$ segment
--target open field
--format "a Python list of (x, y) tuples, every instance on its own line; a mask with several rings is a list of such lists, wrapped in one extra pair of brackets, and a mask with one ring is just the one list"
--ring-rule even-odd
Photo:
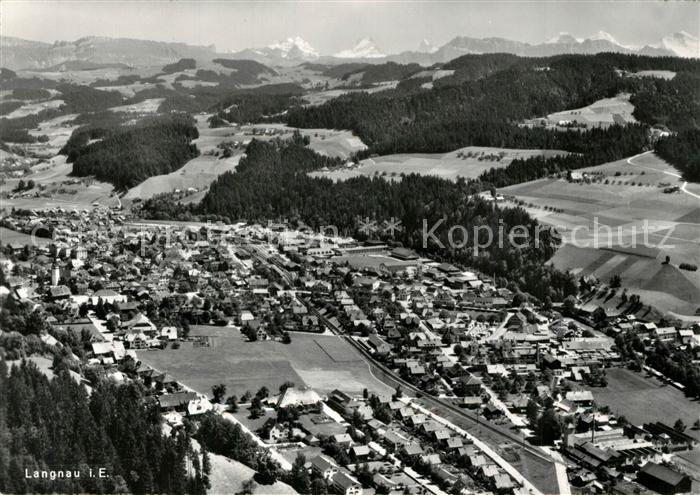
[[(680, 418), (690, 427), (698, 418), (699, 405), (697, 401), (691, 401), (679, 390), (672, 386), (661, 382), (656, 379), (637, 372), (622, 368), (610, 368), (606, 370), (608, 383), (607, 387), (591, 389), (593, 393), (595, 401), (598, 405), (608, 405), (613, 412), (623, 415), (632, 423), (638, 425), (648, 422), (660, 421), (672, 426), (675, 421)], [(687, 428), (686, 433), (700, 440), (700, 431)]]
[[(659, 309), (681, 315), (693, 315), (700, 304), (700, 281), (697, 273), (678, 269), (678, 265), (683, 262), (700, 265), (700, 201), (689, 193), (677, 192), (668, 194), (663, 192), (665, 186), (682, 184), (677, 176), (678, 172), (654, 154), (645, 154), (635, 157), (581, 170), (585, 173), (602, 173), (609, 183), (571, 183), (563, 179), (542, 179), (508, 187), (498, 191), (525, 201), (525, 208), (543, 223), (554, 226), (562, 233), (565, 244), (552, 259), (552, 264), (561, 269), (567, 269), (578, 275), (593, 275), (606, 282), (614, 275), (620, 275), (623, 286), (640, 295), (647, 303), (656, 305)], [(667, 255), (670, 259), (670, 265), (661, 265)], [(558, 209), (554, 213), (544, 207)]]
[(644, 70), (629, 74), (634, 77), (651, 77), (664, 79), (669, 80), (673, 79), (676, 75), (676, 72), (667, 70)]
[(608, 126), (614, 123), (633, 123), (637, 121), (632, 115), (635, 106), (629, 102), (630, 95), (626, 94), (621, 94), (616, 97), (601, 99), (585, 107), (554, 113), (547, 115), (547, 119), (550, 123), (555, 125), (563, 121), (573, 122), (584, 124), (588, 127)]
[(115, 112), (120, 112), (142, 114), (156, 113), (159, 107), (164, 100), (164, 98), (154, 98), (150, 99), (147, 99), (138, 103), (113, 107), (108, 110)]
[(4, 227), (0, 227), (0, 245), (4, 246), (8, 244), (25, 244), (31, 246), (41, 246), (46, 245), (52, 242), (50, 238), (39, 237), (8, 229)]
[(189, 188), (195, 188), (199, 191), (208, 187), (222, 173), (235, 170), (242, 155), (241, 154), (223, 159), (209, 155), (199, 156), (188, 162), (181, 168), (169, 174), (154, 176), (129, 190), (124, 199), (133, 199), (140, 198), (144, 200), (157, 194), (171, 192), (177, 189), (185, 191)]
[[(214, 494), (237, 493), (241, 491), (243, 483), (251, 479), (257, 472), (237, 461), (233, 460), (221, 455), (210, 452), (208, 453), (211, 465), (211, 472), (209, 479), (211, 486), (207, 492)], [(252, 494), (269, 495), (292, 495), (297, 493), (294, 489), (280, 481), (278, 481), (273, 484), (264, 486), (255, 483)], [(193, 440), (193, 446), (195, 451), (201, 453), (201, 447), (197, 441)], [(200, 453), (200, 465), (202, 461)]]
[(54, 100), (46, 100), (28, 103), (23, 105), (4, 117), (11, 119), (25, 117), (29, 115), (37, 114), (43, 110), (60, 108), (65, 102), (59, 99)]
[[(113, 188), (111, 184), (90, 179), (83, 179), (68, 176), (72, 170), (72, 165), (66, 162), (66, 157), (61, 155), (40, 163), (33, 167), (34, 173), (23, 177), (24, 181), (32, 180), (36, 183), (36, 187), (30, 191), (27, 197), (3, 198), (0, 204), (2, 208), (43, 208), (59, 207), (70, 209), (91, 209), (96, 202), (100, 206), (117, 206), (119, 202), (118, 198), (112, 195)], [(4, 194), (13, 190), (20, 179), (7, 179), (6, 183), (0, 186), (0, 193)], [(50, 192), (50, 197), (35, 196), (39, 185), (46, 186), (46, 192)]]
[(193, 327), (190, 335), (210, 335), (211, 347), (193, 347), (192, 343), (184, 343), (178, 350), (138, 351), (139, 359), (155, 368), (169, 373), (186, 385), (201, 393), (210, 394), (212, 385), (223, 383), (227, 385), (227, 394), (243, 395), (248, 390), (254, 392), (264, 385), (274, 391), (287, 380), (299, 385), (304, 384), (313, 388), (322, 394), (337, 388), (352, 394), (361, 393), (364, 388), (381, 393), (388, 393), (392, 390), (372, 376), (366, 364), (352, 347), (336, 336), (292, 333), (292, 343), (287, 345), (275, 341), (247, 342), (238, 329), (227, 327)]
[[(389, 89), (394, 89), (398, 85), (398, 81), (388, 81), (369, 88), (356, 89), (348, 88), (340, 88), (332, 89), (310, 93), (304, 96), (304, 100), (308, 102), (310, 106), (316, 106), (320, 105), (345, 94), (364, 92), (371, 94)], [(343, 84), (347, 84), (347, 81), (342, 81)]]
[(329, 178), (335, 181), (348, 179), (353, 177), (378, 175), (397, 178), (402, 173), (408, 174), (413, 173), (421, 175), (435, 176), (455, 181), (458, 177), (475, 178), (492, 168), (503, 168), (509, 164), (515, 159), (519, 159), (542, 155), (547, 156), (553, 156), (567, 153), (562, 151), (552, 150), (527, 150), (481, 147), (472, 146), (442, 154), (401, 154), (389, 155), (363, 160), (359, 165), (335, 170), (314, 172), (311, 176)]

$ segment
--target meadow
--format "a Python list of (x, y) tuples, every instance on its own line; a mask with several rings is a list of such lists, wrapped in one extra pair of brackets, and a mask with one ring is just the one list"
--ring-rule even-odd
[(672, 426), (677, 419), (681, 418), (688, 427), (686, 433), (700, 441), (700, 431), (691, 429), (692, 424), (698, 419), (698, 402), (690, 400), (679, 390), (672, 386), (661, 382), (649, 376), (623, 368), (608, 368), (606, 374), (608, 383), (606, 387), (592, 389), (595, 401), (598, 405), (608, 405), (613, 413), (624, 415), (632, 424), (640, 425), (644, 423), (660, 421)]
[(434, 176), (455, 181), (458, 177), (475, 178), (492, 168), (504, 168), (515, 159), (522, 159), (534, 156), (553, 156), (567, 153), (562, 151), (552, 150), (525, 150), (470, 146), (447, 153), (423, 154), (398, 154), (376, 157), (363, 160), (356, 166), (339, 168), (334, 170), (313, 172), (310, 176), (330, 178), (335, 181), (340, 181), (359, 176), (379, 176), (394, 180), (400, 180), (400, 175), (414, 173), (419, 175)]
[(548, 114), (547, 118), (551, 124), (556, 124), (562, 121), (568, 121), (586, 125), (588, 127), (606, 126), (614, 124), (616, 117), (619, 123), (633, 123), (637, 120), (633, 117), (634, 107), (629, 100), (631, 95), (625, 94), (621, 94), (612, 98), (601, 99), (585, 107)]
[(367, 365), (351, 346), (336, 336), (292, 333), (292, 342), (288, 344), (272, 341), (247, 342), (239, 330), (229, 327), (192, 327), (191, 335), (210, 335), (211, 347), (194, 347), (191, 342), (184, 342), (179, 349), (139, 351), (138, 356), (141, 361), (157, 369), (168, 373), (189, 387), (201, 393), (210, 394), (213, 384), (224, 383), (227, 387), (227, 394), (243, 395), (247, 391), (254, 392), (263, 386), (275, 391), (286, 381), (308, 386), (322, 394), (327, 393), (337, 388), (352, 394), (361, 394), (364, 388), (380, 393), (390, 393), (392, 389), (372, 376)]
[[(693, 195), (679, 191), (665, 194), (664, 188), (683, 185), (676, 170), (652, 153), (648, 153), (635, 157), (581, 170), (585, 174), (602, 174), (601, 182), (575, 183), (562, 179), (547, 178), (503, 188), (499, 193), (517, 198), (530, 213), (543, 223), (556, 227), (563, 236), (564, 244), (550, 261), (558, 268), (571, 271), (577, 275), (593, 275), (607, 283), (613, 275), (620, 275), (624, 287), (661, 309), (680, 315), (693, 315), (700, 304), (700, 282), (696, 273), (678, 269), (681, 262), (700, 264), (700, 251), (697, 247), (700, 240), (700, 202)], [(647, 226), (647, 245), (643, 245), (645, 222)], [(697, 185), (687, 184), (688, 192), (696, 191)], [(600, 225), (596, 245), (595, 221)], [(667, 255), (671, 263), (663, 265)]]

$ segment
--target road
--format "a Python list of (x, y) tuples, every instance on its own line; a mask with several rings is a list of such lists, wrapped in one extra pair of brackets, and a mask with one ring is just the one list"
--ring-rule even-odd
[[(652, 151), (647, 151), (631, 157), (627, 159), (627, 163), (636, 167), (642, 168), (659, 172), (678, 178), (683, 178), (680, 174), (651, 167), (639, 165), (632, 162), (634, 159), (654, 152)], [(687, 190), (688, 183), (686, 180), (680, 188), (682, 192), (691, 196), (697, 199), (700, 199), (700, 195), (691, 192)]]

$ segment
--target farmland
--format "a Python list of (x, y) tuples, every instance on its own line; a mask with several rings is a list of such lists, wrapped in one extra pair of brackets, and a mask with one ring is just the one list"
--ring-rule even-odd
[[(672, 424), (680, 417), (686, 425), (691, 426), (698, 418), (698, 402), (688, 400), (681, 391), (644, 374), (621, 368), (608, 368), (606, 372), (608, 387), (592, 389), (597, 404), (609, 406), (612, 412), (623, 415), (633, 424), (638, 425), (649, 422), (661, 421), (667, 424)], [(700, 440), (700, 431), (689, 428), (686, 433)]]
[(572, 122), (590, 127), (607, 126), (616, 123), (633, 123), (637, 121), (632, 115), (635, 107), (629, 101), (630, 95), (626, 94), (622, 94), (612, 98), (601, 99), (585, 107), (554, 113), (547, 115), (547, 120), (552, 124), (557, 124), (563, 121)]
[(447, 153), (423, 154), (402, 154), (388, 155), (362, 160), (358, 166), (344, 167), (336, 170), (313, 172), (312, 176), (329, 178), (337, 181), (359, 176), (371, 176), (375, 175), (395, 177), (403, 173), (408, 174), (412, 173), (429, 176), (435, 176), (450, 180), (455, 180), (459, 177), (470, 178), (476, 178), (482, 173), (492, 168), (501, 168), (506, 166), (515, 159), (521, 159), (539, 155), (552, 156), (566, 152), (554, 150), (524, 150), (470, 146)]
[[(22, 178), (23, 181), (33, 180), (37, 187), (23, 195), (16, 195), (16, 197), (2, 199), (2, 208), (15, 208), (60, 207), (68, 209), (81, 209), (90, 208), (94, 202), (102, 206), (118, 206), (119, 200), (112, 193), (113, 187), (109, 184), (88, 178), (82, 179), (69, 176), (73, 166), (66, 162), (65, 156), (58, 156), (46, 161), (32, 167), (33, 173)], [(17, 185), (20, 179), (9, 179), (0, 188), (0, 194), (9, 194)], [(44, 187), (41, 196), (37, 196), (39, 186)]]
[(320, 393), (327, 393), (337, 388), (350, 393), (361, 393), (364, 388), (381, 393), (391, 392), (390, 388), (372, 376), (366, 364), (347, 343), (334, 336), (292, 333), (292, 343), (286, 345), (275, 341), (247, 342), (238, 329), (227, 327), (193, 327), (191, 335), (207, 335), (211, 343), (210, 347), (194, 347), (192, 343), (186, 342), (178, 349), (139, 352), (139, 359), (155, 368), (169, 373), (186, 385), (201, 393), (210, 394), (212, 385), (223, 383), (227, 385), (227, 393), (241, 395), (248, 391), (254, 392), (263, 385), (274, 391), (287, 380), (312, 387)]
[[(523, 201), (523, 206), (542, 222), (556, 227), (563, 235), (565, 243), (551, 261), (557, 268), (570, 270), (577, 275), (593, 275), (606, 282), (615, 274), (620, 275), (623, 285), (649, 302), (653, 302), (661, 309), (681, 315), (693, 315), (700, 300), (700, 284), (696, 273), (678, 269), (681, 262), (700, 264), (700, 251), (697, 246), (700, 239), (700, 202), (693, 195), (698, 185), (686, 185), (686, 192), (663, 193), (665, 187), (682, 185), (675, 170), (654, 154), (644, 154), (636, 157), (581, 170), (586, 174), (600, 179), (590, 183), (574, 183), (561, 179), (542, 179), (505, 188), (499, 191)], [(670, 264), (662, 265), (666, 256), (670, 256)], [(648, 242), (644, 246), (646, 222)], [(594, 230), (596, 220), (599, 226), (597, 235)]]

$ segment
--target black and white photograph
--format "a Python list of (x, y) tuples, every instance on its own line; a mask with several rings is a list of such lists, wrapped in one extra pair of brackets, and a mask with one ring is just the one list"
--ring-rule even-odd
[(700, 495), (700, 2), (679, 0), (142, 0), (1, 0), (0, 5), (0, 494), (349, 495)]

